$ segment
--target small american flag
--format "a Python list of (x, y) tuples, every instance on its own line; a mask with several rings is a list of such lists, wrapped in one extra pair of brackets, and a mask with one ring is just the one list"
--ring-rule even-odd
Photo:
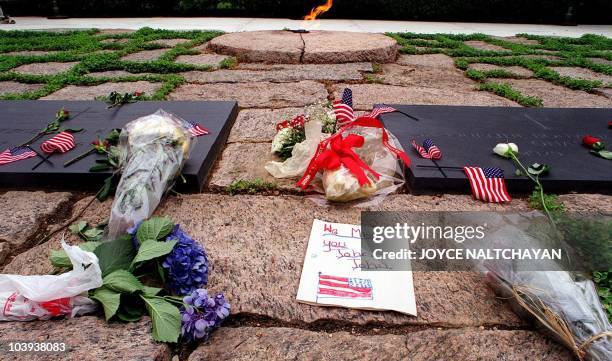
[(439, 148), (435, 145), (431, 139), (424, 139), (423, 146), (419, 146), (413, 138), (412, 143), (413, 148), (420, 154), (420, 156), (427, 159), (438, 160), (442, 158), (442, 153)]
[(207, 129), (203, 127), (198, 123), (192, 121), (188, 121), (188, 129), (191, 134), (196, 137), (204, 135), (208, 135), (210, 133)]
[(372, 285), (371, 280), (357, 278), (341, 277), (319, 274), (319, 278), (317, 296), (321, 298), (348, 298), (352, 299), (356, 298), (365, 299), (372, 299)]
[(42, 151), (48, 154), (56, 152), (64, 153), (72, 149), (76, 146), (74, 137), (70, 132), (63, 131), (58, 134), (50, 139), (42, 143), (41, 146)]
[(338, 124), (346, 123), (355, 120), (355, 116), (353, 108), (353, 100), (352, 93), (351, 89), (344, 89), (342, 99), (334, 102), (333, 106), (333, 110)]
[(378, 118), (380, 115), (397, 111), (395, 108), (388, 106), (378, 105), (380, 106), (375, 106), (372, 111), (368, 114), (366, 116), (374, 118)]
[(512, 201), (506, 189), (504, 178), (503, 169), (496, 167), (489, 167), (485, 168), (475, 167), (463, 167), (464, 170), (469, 180), (474, 198), (479, 200), (496, 203), (508, 202)]
[(2, 165), (33, 157), (37, 155), (33, 150), (26, 146), (22, 146), (16, 147), (10, 149), (6, 149), (4, 152), (0, 153), (0, 165)]

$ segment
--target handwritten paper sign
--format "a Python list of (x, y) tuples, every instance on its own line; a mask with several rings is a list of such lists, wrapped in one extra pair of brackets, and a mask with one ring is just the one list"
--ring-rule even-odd
[(326, 222), (315, 219), (313, 223), (301, 276), (297, 297), (298, 302), (326, 306), (336, 306), (372, 310), (391, 310), (416, 316), (416, 308), (412, 272), (380, 269), (377, 265), (370, 264), (366, 265), (361, 263), (361, 229), (359, 225), (342, 224)]

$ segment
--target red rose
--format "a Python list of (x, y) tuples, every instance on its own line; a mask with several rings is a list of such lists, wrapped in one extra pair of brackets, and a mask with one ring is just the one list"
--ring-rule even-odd
[(142, 92), (136, 91), (138, 92), (134, 92), (134, 96), (136, 97), (140, 97), (142, 94)]
[(600, 139), (593, 136), (588, 135), (584, 137), (583, 137), (582, 141), (583, 145), (590, 147), (594, 147), (592, 146), (598, 143), (602, 141)]

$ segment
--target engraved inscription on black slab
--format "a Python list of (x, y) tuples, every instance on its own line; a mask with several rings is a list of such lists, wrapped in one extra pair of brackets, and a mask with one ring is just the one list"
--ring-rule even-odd
[[(189, 101), (167, 102), (150, 102), (146, 101), (125, 105), (119, 108), (107, 109), (105, 103), (94, 101), (0, 101), (0, 151), (20, 144), (33, 136), (48, 123), (53, 120), (56, 112), (63, 107), (73, 115), (72, 119), (62, 123), (63, 128), (85, 128), (82, 132), (74, 134), (77, 148), (63, 154), (55, 154), (50, 158), (54, 165), (45, 162), (32, 172), (31, 168), (41, 160), (36, 157), (0, 166), (0, 186), (7, 187), (32, 188), (44, 187), (74, 190), (87, 189), (98, 189), (110, 172), (93, 173), (88, 170), (101, 155), (92, 155), (64, 169), (63, 163), (88, 149), (90, 142), (98, 137), (104, 138), (112, 128), (120, 128), (127, 122), (163, 109), (188, 121), (197, 122), (209, 130), (211, 134), (198, 137), (196, 145), (183, 170), (186, 183), (177, 188), (183, 191), (196, 192), (201, 189), (218, 156), (222, 150), (237, 115), (237, 103), (232, 101), (226, 102), (201, 102)], [(40, 144), (52, 136), (46, 136), (33, 143), (33, 148), (40, 152)]]
[(413, 193), (450, 192), (470, 192), (469, 183), (461, 170), (445, 169), (443, 174), (438, 168), (423, 168), (418, 166), (435, 166), (434, 162), (422, 158), (412, 149), (411, 142), (413, 138), (419, 143), (430, 137), (443, 153), (443, 158), (436, 163), (440, 166), (455, 167), (472, 166), (501, 167), (504, 171), (509, 192), (530, 192), (533, 188), (531, 181), (516, 175), (513, 163), (494, 154), (492, 150), (497, 143), (512, 142), (519, 146), (520, 158), (525, 166), (537, 162), (550, 164), (551, 173), (541, 179), (545, 188), (549, 192), (568, 192), (573, 191), (607, 193), (612, 193), (612, 161), (594, 156), (580, 143), (584, 134), (600, 137), (612, 150), (612, 138), (608, 124), (612, 117), (612, 109), (582, 109), (483, 107), (457, 106), (391, 105), (405, 114), (397, 112), (382, 115), (382, 119), (385, 125), (399, 140), (412, 161), (412, 165), (406, 172), (409, 188)]

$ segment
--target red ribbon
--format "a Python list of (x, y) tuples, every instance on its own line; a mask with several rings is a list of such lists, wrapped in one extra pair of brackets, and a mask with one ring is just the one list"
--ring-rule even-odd
[(389, 136), (381, 121), (371, 117), (363, 116), (345, 125), (335, 134), (319, 143), (318, 147), (305, 172), (302, 178), (298, 181), (297, 186), (303, 189), (306, 189), (318, 171), (322, 169), (337, 169), (340, 165), (344, 165), (358, 180), (361, 186), (370, 182), (365, 173), (364, 170), (369, 172), (377, 179), (381, 176), (364, 163), (352, 149), (355, 147), (361, 147), (364, 141), (364, 137), (354, 134), (350, 134), (342, 139), (342, 134), (354, 127), (360, 126), (364, 127), (377, 128), (382, 130), (382, 144), (397, 157), (402, 160), (405, 166), (410, 166), (410, 159), (404, 152), (392, 146), (389, 142)]

